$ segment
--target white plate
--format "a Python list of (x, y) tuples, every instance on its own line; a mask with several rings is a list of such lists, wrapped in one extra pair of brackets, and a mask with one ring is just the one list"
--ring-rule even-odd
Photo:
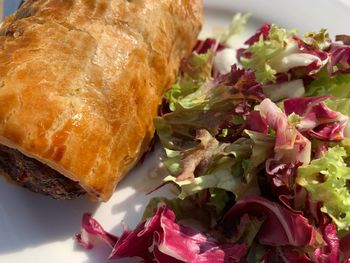
[[(121, 231), (121, 222), (123, 218), (132, 228), (138, 223), (145, 205), (150, 197), (168, 193), (168, 189), (163, 189), (154, 193), (150, 196), (145, 196), (145, 192), (151, 188), (156, 182), (148, 176), (159, 161), (156, 152), (142, 166), (138, 166), (118, 187), (115, 193), (109, 202), (102, 204), (94, 204), (86, 200), (64, 201), (56, 201), (49, 198), (35, 194), (16, 186), (7, 183), (4, 179), (0, 178), (0, 262), (11, 263), (33, 262), (38, 263), (69, 263), (102, 263), (107, 261), (108, 250), (101, 246), (89, 252), (85, 252), (76, 245), (73, 238), (75, 232), (79, 231), (82, 214), (87, 211), (92, 212), (105, 228), (119, 235)], [(346, 33), (350, 34), (348, 26), (350, 25), (350, 1), (346, 0), (258, 0), (206, 0), (205, 23), (202, 36), (210, 35), (213, 31), (225, 27), (229, 22), (233, 14), (237, 12), (249, 12), (255, 14), (248, 27), (249, 32), (253, 30), (264, 22), (272, 22), (290, 28), (300, 29), (300, 31), (318, 30), (322, 27), (328, 28), (332, 34)], [(13, 3), (13, 0), (5, 0), (5, 4)], [(122, 262), (130, 262), (129, 259)]]

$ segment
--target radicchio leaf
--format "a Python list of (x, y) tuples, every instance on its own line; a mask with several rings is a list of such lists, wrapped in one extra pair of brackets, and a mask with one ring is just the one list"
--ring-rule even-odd
[(317, 248), (314, 253), (314, 255), (317, 260), (317, 262), (321, 262), (338, 263), (339, 261), (339, 240), (337, 236), (337, 229), (335, 225), (331, 223), (327, 225), (326, 225), (321, 229), (323, 238), (326, 244), (326, 246)]
[[(101, 225), (94, 219), (92, 217), (90, 213), (86, 213), (83, 215), (82, 224), (82, 230), (78, 235), (77, 233), (76, 238), (79, 244), (86, 249), (92, 249), (94, 246), (94, 242), (96, 237), (102, 240), (106, 243), (111, 247), (113, 247), (118, 240), (119, 238), (105, 231)], [(125, 231), (127, 231), (126, 228)]]
[(275, 149), (274, 148), (275, 154), (274, 159), (278, 160), (284, 163), (291, 163), (300, 162), (304, 164), (309, 164), (311, 157), (311, 142), (306, 138), (295, 128), (289, 125), (287, 116), (269, 99), (266, 99), (259, 104), (260, 114), (267, 119), (270, 128), (275, 130), (276, 134)]
[(323, 97), (301, 98), (295, 98), (284, 101), (284, 107), (287, 114), (296, 113), (302, 117), (301, 121), (297, 126), (298, 130), (304, 133), (307, 133), (311, 137), (319, 140), (330, 141), (341, 141), (344, 137), (344, 130), (349, 119), (349, 117), (342, 114), (329, 108), (324, 101), (328, 98), (324, 96)]
[(247, 40), (246, 40), (244, 44), (251, 46), (253, 44), (258, 41), (262, 36), (263, 40), (266, 40), (269, 34), (270, 28), (271, 30), (271, 25), (267, 23), (264, 23), (257, 31), (254, 35)]
[(340, 250), (342, 253), (341, 257), (343, 258), (343, 262), (346, 263), (350, 263), (350, 233), (346, 235), (340, 240)]
[(328, 70), (329, 74), (333, 75), (342, 74), (349, 74), (350, 72), (350, 46), (338, 43), (333, 43), (331, 46), (329, 53), (330, 53), (330, 61), (328, 65)]
[(235, 223), (245, 214), (255, 217), (265, 219), (257, 235), (257, 239), (260, 244), (271, 246), (289, 246), (302, 247), (314, 243), (315, 230), (302, 215), (296, 214), (276, 203), (268, 200), (260, 196), (244, 196), (230, 209), (224, 217), (223, 224), (226, 230), (235, 229)]
[(249, 115), (247, 117), (246, 124), (245, 128), (252, 131), (261, 133), (263, 134), (267, 134), (268, 132), (268, 123), (266, 119), (257, 111), (251, 111)]
[(305, 252), (299, 250), (292, 247), (278, 247), (274, 248), (271, 248), (265, 255), (263, 259), (263, 263), (278, 263), (282, 262), (299, 263), (312, 263), (313, 261), (309, 258)]
[(196, 52), (198, 54), (204, 54), (208, 52), (209, 51), (216, 52), (224, 49), (225, 47), (224, 45), (220, 43), (215, 39), (211, 38), (208, 38), (204, 40), (198, 40), (192, 51), (192, 52)]
[[(282, 163), (274, 159), (270, 159), (265, 163), (267, 176), (270, 182), (271, 191), (275, 197), (280, 198), (281, 196), (285, 196), (294, 195), (296, 190), (296, 183), (297, 169), (301, 164), (300, 162), (292, 163)], [(286, 200), (283, 198), (281, 201), (284, 203)]]
[[(247, 254), (247, 246), (244, 244), (237, 244), (231, 243), (219, 244), (210, 240), (204, 235), (189, 227), (177, 224), (174, 212), (170, 209), (163, 205), (159, 205), (153, 216), (140, 224), (133, 231), (125, 230), (119, 239), (113, 240), (113, 248), (109, 258), (114, 259), (133, 257), (137, 257), (141, 258), (146, 262), (152, 262), (156, 261), (161, 263), (176, 262), (203, 263), (218, 262), (238, 262)], [(89, 233), (100, 239), (110, 245), (112, 244), (101, 235), (110, 235), (98, 225), (96, 232)], [(86, 231), (85, 226), (87, 225), (83, 224), (83, 231)]]
[(245, 43), (250, 45), (245, 49), (241, 49), (237, 52), (239, 60), (246, 69), (252, 69), (256, 71), (257, 80), (262, 83), (277, 82), (299, 79), (303, 79), (312, 76), (321, 70), (321, 69), (328, 61), (329, 56), (327, 52), (322, 50), (320, 47), (325, 48), (328, 40), (326, 40), (326, 33), (322, 31), (319, 33), (310, 33), (304, 40), (296, 36), (294, 32), (289, 32), (275, 25), (264, 25), (260, 30)]

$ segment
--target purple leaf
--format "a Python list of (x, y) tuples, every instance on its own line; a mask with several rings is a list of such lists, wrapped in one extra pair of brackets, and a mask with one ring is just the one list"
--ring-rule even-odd
[(266, 23), (261, 27), (261, 28), (257, 30), (257, 32), (251, 37), (247, 40), (246, 40), (244, 44), (249, 45), (249, 46), (253, 44), (259, 40), (261, 36), (264, 40), (266, 40), (269, 34), (269, 33), (271, 26), (270, 24)]
[(263, 261), (265, 263), (273, 263), (288, 262), (293, 263), (291, 262), (304, 263), (312, 263), (313, 261), (303, 252), (301, 252), (296, 249), (292, 247), (279, 247), (275, 248), (271, 248), (265, 255)]
[(339, 112), (330, 109), (323, 101), (329, 97), (322, 96), (324, 97), (300, 98), (296, 98), (285, 100), (284, 105), (286, 114), (290, 114), (294, 112), (302, 117), (301, 122), (296, 126), (300, 132), (307, 133), (311, 137), (319, 140), (330, 141), (341, 141), (344, 137), (344, 130), (349, 118)]
[(284, 101), (284, 109), (286, 114), (289, 115), (293, 113), (300, 115), (304, 115), (308, 108), (330, 97), (326, 96), (322, 96), (318, 97), (314, 97), (296, 98), (291, 98)]
[(335, 225), (331, 223), (322, 227), (322, 236), (326, 243), (326, 246), (322, 247), (316, 249), (314, 254), (318, 262), (322, 262), (335, 263), (339, 262), (339, 240), (337, 236), (337, 230)]
[(216, 52), (224, 49), (225, 47), (223, 44), (219, 43), (216, 39), (208, 38), (204, 40), (198, 40), (192, 51), (192, 52), (196, 52), (198, 54), (204, 54), (211, 50), (214, 52)]
[(258, 111), (251, 111), (247, 118), (245, 128), (249, 130), (266, 134), (268, 133), (268, 124), (266, 118), (262, 117)]
[(341, 74), (346, 74), (350, 73), (350, 46), (338, 43), (333, 43), (329, 52), (330, 54), (330, 61), (328, 65), (328, 70), (329, 74), (334, 74), (332, 75)]
[(350, 233), (349, 233), (340, 240), (340, 251), (342, 252), (343, 262), (346, 263), (350, 263)]
[(278, 204), (268, 200), (260, 196), (245, 196), (238, 201), (227, 213), (224, 217), (224, 223), (225, 228), (232, 228), (232, 226), (242, 215), (247, 214), (251, 216), (265, 219), (257, 235), (257, 239), (260, 244), (271, 246), (289, 246), (302, 247), (313, 243), (314, 241), (315, 231), (306, 218), (299, 214), (294, 213)]
[(102, 227), (96, 220), (92, 218), (90, 213), (86, 213), (83, 215), (82, 224), (82, 229), (81, 233), (76, 234), (76, 238), (79, 244), (83, 247), (87, 249), (92, 249), (94, 246), (94, 242), (96, 237), (101, 240), (102, 240), (106, 243), (111, 247), (114, 247), (119, 238), (106, 232)]
[(222, 262), (239, 262), (246, 254), (248, 249), (247, 245), (231, 243), (219, 244), (215, 241), (209, 240), (207, 236), (189, 227), (177, 224), (175, 215), (173, 211), (164, 205), (159, 205), (152, 217), (138, 225), (134, 231), (125, 230), (119, 239), (108, 233), (92, 218), (90, 214), (86, 214), (83, 219), (83, 229), (81, 233), (76, 235), (79, 244), (88, 249), (93, 248), (89, 240), (84, 239), (84, 233), (89, 233), (89, 238), (93, 237), (103, 241), (113, 248), (109, 258), (114, 259), (133, 257), (137, 257), (141, 258), (146, 262), (174, 263), (181, 262), (199, 263)]
[(265, 99), (259, 106), (260, 110), (260, 114), (267, 119), (268, 124), (270, 128), (276, 130), (275, 155), (274, 159), (278, 160), (285, 163), (291, 163), (300, 162), (306, 164), (310, 163), (311, 155), (311, 142), (305, 137), (295, 128), (290, 126), (288, 122), (287, 116), (271, 100)]

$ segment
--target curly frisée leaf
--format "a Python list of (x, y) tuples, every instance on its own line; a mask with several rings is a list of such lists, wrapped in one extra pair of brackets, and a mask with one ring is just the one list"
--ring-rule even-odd
[(346, 164), (343, 158), (347, 156), (344, 148), (336, 146), (330, 149), (319, 159), (314, 160), (308, 165), (299, 167), (298, 171), (297, 182), (301, 186), (305, 187), (310, 194), (313, 200), (322, 202), (323, 205), (321, 211), (328, 214), (333, 220), (339, 230), (350, 230), (350, 191), (348, 185), (350, 178), (350, 169)]
[(257, 80), (263, 83), (275, 82), (279, 83), (301, 78), (302, 79), (315, 74), (329, 61), (328, 53), (319, 48), (321, 46), (325, 49), (327, 42), (330, 46), (330, 41), (325, 32), (315, 33), (310, 33), (302, 39), (295, 35), (295, 32), (286, 30), (275, 25), (268, 25), (259, 30), (259, 32), (246, 42), (250, 44), (248, 48), (239, 50), (238, 57), (244, 68), (248, 69), (252, 69), (256, 72)]
[(249, 58), (245, 57), (241, 57), (240, 60), (244, 68), (248, 68), (252, 69), (256, 71), (256, 77), (259, 82), (264, 82), (269, 80), (274, 81), (275, 79), (276, 70), (272, 68), (272, 66), (266, 61), (270, 61), (273, 58), (277, 56), (282, 52), (283, 52), (286, 46), (285, 39), (287, 35), (287, 30), (280, 28), (275, 25), (271, 25), (271, 27), (269, 30), (269, 34), (266, 41), (261, 36), (258, 41), (252, 44), (245, 52), (252, 55)]

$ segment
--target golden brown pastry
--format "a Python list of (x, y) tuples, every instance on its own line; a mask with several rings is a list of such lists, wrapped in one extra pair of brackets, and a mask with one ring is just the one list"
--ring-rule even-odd
[(0, 30), (0, 143), (0, 170), (19, 183), (35, 191), (63, 199), (75, 197), (63, 192), (75, 191), (78, 196), (86, 191), (93, 199), (107, 201), (116, 185), (137, 162), (147, 148), (154, 133), (153, 119), (164, 92), (174, 80), (181, 59), (188, 54), (195, 42), (201, 26), (202, 6), (201, 0), (29, 0), (12, 16), (5, 20)]

